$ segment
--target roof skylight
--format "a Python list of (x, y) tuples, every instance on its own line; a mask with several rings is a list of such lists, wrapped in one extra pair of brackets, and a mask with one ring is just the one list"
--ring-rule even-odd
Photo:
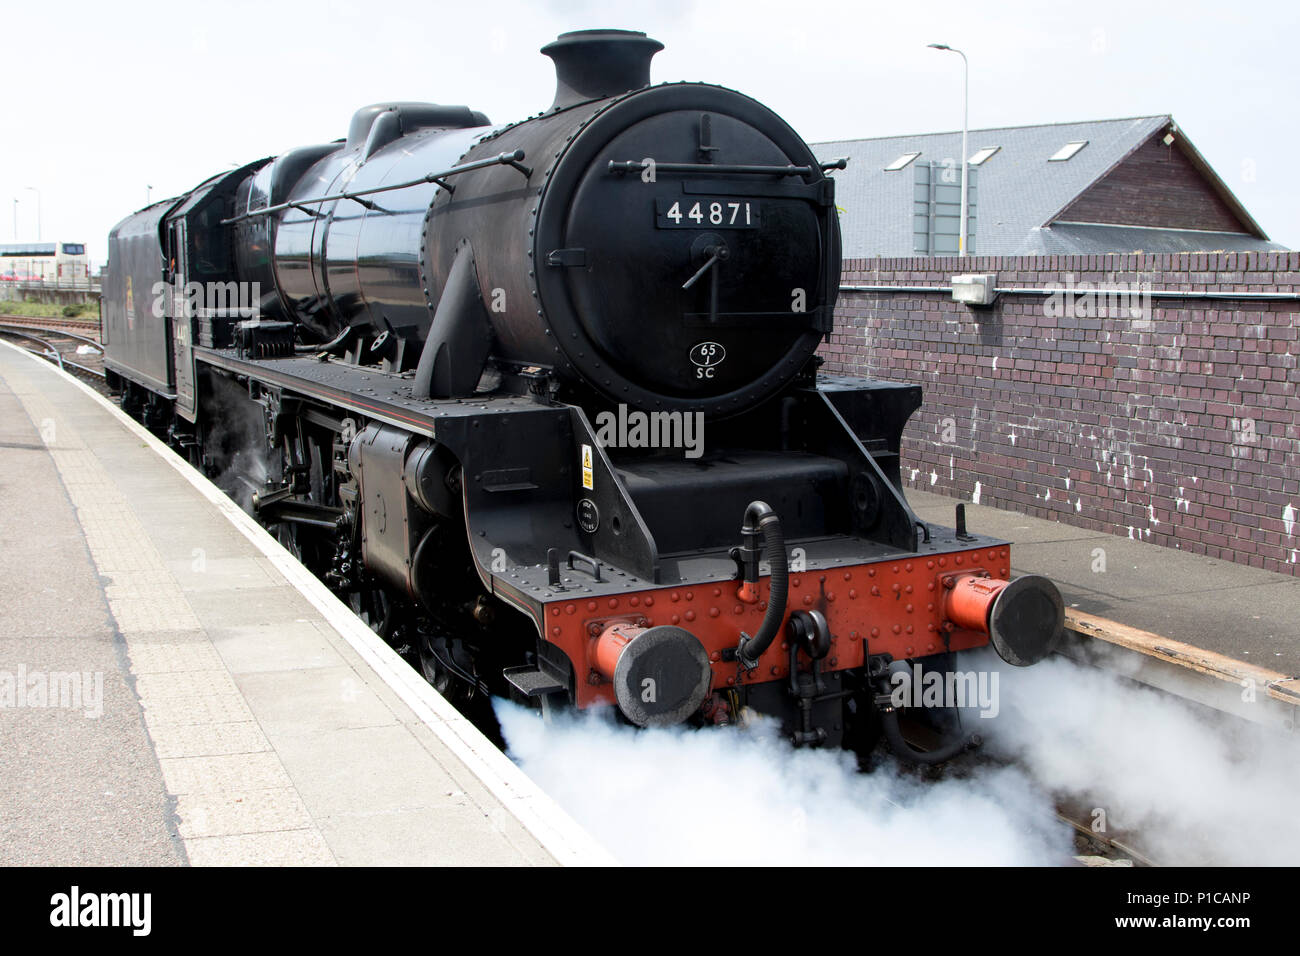
[(895, 171), (904, 168), (922, 154), (918, 151), (914, 152), (904, 153), (884, 168), (885, 171)]
[(1067, 161), (1088, 144), (1088, 141), (1073, 141), (1066, 144), (1063, 147), (1050, 157), (1048, 161)]

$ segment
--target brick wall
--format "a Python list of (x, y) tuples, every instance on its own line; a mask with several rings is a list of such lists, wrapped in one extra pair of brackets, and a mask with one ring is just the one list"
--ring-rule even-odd
[[(844, 285), (939, 286), (938, 292), (842, 292), (833, 333), (821, 351), (829, 371), (920, 383), (925, 402), (904, 433), (903, 476), (909, 485), (1085, 527), (1300, 576), (1300, 371), (1300, 299), (1265, 301), (1221, 297), (1226, 292), (1300, 293), (1300, 252), (1281, 253), (868, 259), (844, 261)], [(1064, 288), (1058, 294), (1004, 294), (987, 310), (953, 303), (947, 283), (958, 272), (996, 272), (998, 288)], [(1143, 298), (1140, 288), (1217, 293), (1210, 299)], [(1098, 283), (1109, 283), (1112, 294), (1085, 294)]]

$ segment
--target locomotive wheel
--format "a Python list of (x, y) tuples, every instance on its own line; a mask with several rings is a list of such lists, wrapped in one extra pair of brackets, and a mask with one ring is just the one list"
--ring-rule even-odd
[[(492, 694), (481, 690), (483, 679), (477, 667), (463, 659), (454, 657), (448, 638), (442, 638), (417, 624), (414, 642), (421, 675), (436, 691), (471, 722), (496, 746), (502, 749), (506, 747), (494, 709)], [(449, 669), (444, 662), (448, 659), (453, 660), (461, 673)], [(472, 679), (467, 679), (462, 673), (467, 673)]]
[(394, 606), (388, 597), (381, 589), (367, 588), (349, 593), (348, 602), (353, 612), (373, 631), (388, 642), (395, 630), (396, 618)]
[[(275, 524), (274, 532), (280, 544), (311, 571), (320, 574), (326, 566), (326, 556), (332, 550), (325, 531), (286, 520)], [(320, 443), (310, 437), (305, 441), (297, 438), (299, 454), (305, 453), (305, 459), (309, 464), (308, 490), (304, 497), (306, 501), (315, 504), (329, 504), (332, 497), (332, 488), (326, 485), (325, 459)], [(281, 455), (281, 475), (285, 469), (288, 456)]]
[[(453, 653), (446, 640), (419, 627), (416, 641), (420, 671), (427, 682), (451, 703), (461, 709), (475, 700), (479, 687), (448, 667), (446, 661), (450, 658), (454, 660)], [(468, 671), (477, 678), (476, 671), (471, 664)], [(457, 662), (458, 666), (465, 667), (464, 662)]]
[(305, 564), (303, 550), (293, 525), (289, 522), (281, 522), (275, 525), (275, 535), (278, 542), (287, 551), (300, 563)]
[(425, 679), (441, 695), (450, 699), (450, 693), (454, 685), (461, 682), (454, 681), (452, 675), (436, 657), (429, 643), (430, 637), (426, 635), (422, 635), (419, 641), (419, 659), (421, 672)]

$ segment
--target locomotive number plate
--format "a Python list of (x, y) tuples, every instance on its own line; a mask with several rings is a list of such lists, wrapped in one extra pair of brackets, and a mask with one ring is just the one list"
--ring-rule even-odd
[(656, 202), (656, 224), (657, 228), (708, 229), (723, 229), (728, 228), (749, 229), (758, 228), (760, 224), (760, 203), (754, 200), (718, 199), (703, 198), (674, 199), (658, 198)]

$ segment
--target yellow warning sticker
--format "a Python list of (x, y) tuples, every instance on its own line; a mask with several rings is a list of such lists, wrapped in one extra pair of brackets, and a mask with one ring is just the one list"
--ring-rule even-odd
[(581, 452), (582, 484), (584, 489), (590, 490), (594, 490), (594, 479), (592, 446), (585, 444), (581, 446)]

